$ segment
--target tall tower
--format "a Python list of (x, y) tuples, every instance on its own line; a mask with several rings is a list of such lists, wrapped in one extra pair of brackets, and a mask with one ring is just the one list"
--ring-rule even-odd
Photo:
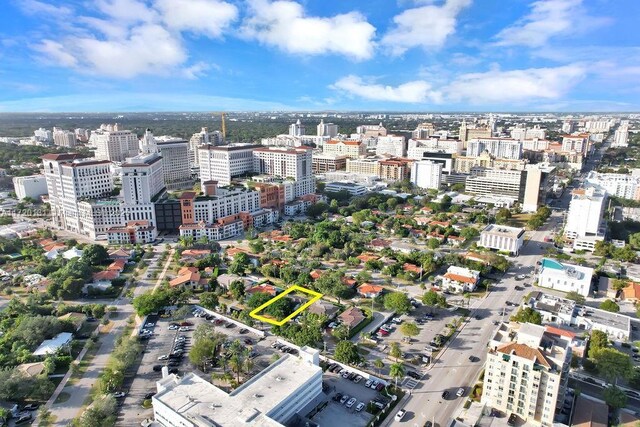
[(156, 141), (151, 130), (152, 129), (147, 128), (139, 144), (140, 146), (140, 152), (144, 155), (149, 154), (158, 153), (158, 149)]
[(462, 141), (464, 143), (464, 147), (466, 148), (467, 130), (467, 128), (466, 119), (463, 119), (459, 129), (459, 134), (458, 139)]

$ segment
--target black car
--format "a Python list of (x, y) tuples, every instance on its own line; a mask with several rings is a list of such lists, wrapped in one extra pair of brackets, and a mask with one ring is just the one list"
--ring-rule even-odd
[(167, 363), (167, 366), (171, 367), (175, 367), (180, 365), (180, 361), (172, 360)]
[(426, 421), (424, 425), (424, 427), (433, 427), (433, 423), (430, 421)]
[(17, 425), (29, 422), (32, 418), (32, 416), (30, 413), (27, 413), (20, 415), (18, 419), (15, 421), (15, 425)]
[(244, 328), (243, 328), (239, 330), (239, 333), (242, 334), (246, 334), (248, 331), (248, 329)]
[(39, 407), (39, 405), (34, 403), (29, 403), (31, 404), (28, 404), (23, 407), (22, 406), (22, 411), (30, 411), (37, 410)]
[(147, 393), (144, 397), (146, 399), (150, 399), (157, 393), (155, 392), (151, 392)]
[(444, 390), (446, 391), (443, 391), (441, 396), (443, 400), (444, 399), (447, 399), (449, 395), (449, 391), (448, 390)]
[(161, 371), (163, 366), (161, 365), (154, 365), (153, 367), (153, 371), (157, 372)]
[(419, 374), (413, 371), (407, 371), (406, 375), (414, 379), (415, 379), (419, 380), (421, 377)]
[(517, 415), (514, 413), (512, 413), (509, 417), (507, 423), (508, 426), (515, 426), (517, 419)]
[(174, 368), (169, 369), (168, 372), (171, 374), (178, 374), (178, 369), (174, 367)]
[(338, 401), (342, 398), (342, 394), (341, 393), (337, 393), (333, 396), (332, 400), (337, 402)]

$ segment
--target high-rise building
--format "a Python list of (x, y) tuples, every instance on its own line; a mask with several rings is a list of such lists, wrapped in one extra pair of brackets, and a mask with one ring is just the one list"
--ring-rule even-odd
[(464, 118), (459, 129), (458, 139), (462, 141), (466, 149), (468, 140), (479, 138), (491, 138), (493, 135), (491, 127), (481, 126), (477, 126), (475, 123), (471, 124), (467, 124)]
[(366, 146), (362, 141), (348, 140), (329, 140), (324, 144), (323, 151), (325, 154), (329, 155), (346, 156), (351, 159), (356, 159), (366, 154)]
[(475, 167), (492, 168), (496, 168), (512, 170), (521, 170), (525, 168), (527, 161), (523, 160), (497, 158), (489, 153), (488, 151), (484, 151), (477, 156), (454, 156), (454, 171), (457, 173), (470, 173), (471, 169)]
[(189, 141), (189, 159), (191, 167), (199, 167), (199, 147), (206, 145), (213, 145), (215, 146), (223, 144), (223, 139), (220, 131), (209, 132), (207, 127), (203, 127), (200, 132), (197, 132), (192, 135)]
[(377, 145), (376, 150), (376, 155), (387, 155), (395, 157), (405, 157), (407, 153), (407, 144), (406, 140), (404, 136), (388, 135), (378, 137)]
[(540, 127), (540, 125), (535, 125), (533, 128), (517, 127), (511, 130), (510, 134), (512, 139), (523, 141), (523, 140), (538, 139), (544, 140), (546, 137), (546, 130)]
[(640, 201), (640, 176), (612, 173), (599, 173), (595, 171), (591, 171), (585, 180), (592, 186), (599, 187), (606, 191), (607, 195), (634, 200)]
[(425, 153), (438, 152), (461, 154), (463, 150), (463, 145), (462, 141), (450, 139), (429, 138), (431, 139), (409, 139), (407, 150), (407, 157), (413, 159), (419, 160), (423, 158)]
[(334, 155), (323, 153), (318, 153), (314, 152), (312, 160), (312, 172), (315, 174), (323, 174), (329, 172), (334, 172), (340, 170), (345, 170), (346, 166), (347, 156), (342, 156)]
[(620, 125), (616, 130), (614, 134), (614, 138), (611, 147), (615, 148), (616, 147), (628, 147), (628, 136), (629, 134), (628, 125)]
[(489, 407), (514, 415), (524, 422), (547, 427), (553, 426), (556, 408), (563, 405), (567, 385), (569, 368), (572, 354), (570, 341), (561, 336), (547, 333), (544, 326), (526, 323), (510, 325), (501, 324), (489, 344), (481, 403)]
[[(87, 159), (78, 154), (45, 154), (42, 158), (47, 185), (48, 201), (51, 207), (51, 215), (54, 225), (62, 229), (95, 238), (94, 216), (92, 212), (103, 209), (99, 206), (94, 208), (89, 201), (109, 197), (114, 189), (113, 176), (111, 169), (111, 163), (107, 160)], [(120, 224), (119, 210), (114, 214), (108, 209), (104, 212), (107, 217), (104, 221), (112, 221), (116, 224)], [(84, 208), (80, 204), (85, 202)], [(84, 213), (80, 210), (84, 209)]]
[(189, 159), (188, 142), (184, 139), (167, 136), (156, 137), (157, 149), (162, 157), (162, 168), (164, 175), (164, 183), (168, 190), (174, 190), (191, 188), (193, 185), (193, 181), (191, 177), (191, 172)]
[(305, 179), (312, 176), (312, 149), (308, 148), (258, 148), (253, 151), (254, 164), (253, 165), (253, 172), (260, 174), (265, 174), (285, 179), (288, 178), (295, 180)]
[(478, 157), (482, 152), (486, 151), (493, 156), (497, 158), (512, 159), (517, 160), (522, 158), (522, 143), (523, 142), (511, 139), (491, 138), (475, 138), (467, 141), (467, 157)]
[(439, 189), (442, 181), (442, 171), (443, 167), (442, 163), (438, 163), (428, 160), (422, 160), (413, 162), (411, 169), (410, 181), (419, 188), (428, 189)]
[(232, 178), (253, 172), (254, 163), (253, 150), (263, 147), (261, 145), (245, 144), (232, 144), (234, 145), (216, 146), (202, 146), (199, 148), (200, 172), (200, 178), (201, 182), (210, 181), (210, 180), (217, 181), (219, 185), (223, 186), (231, 184)]
[(586, 154), (588, 150), (589, 146), (589, 134), (579, 134), (575, 135), (562, 135), (562, 151), (569, 152), (574, 151), (578, 153)]
[(56, 146), (66, 147), (70, 148), (75, 147), (76, 143), (76, 136), (74, 132), (69, 131), (58, 128), (54, 128), (53, 133), (53, 139)]
[(76, 139), (81, 142), (86, 143), (88, 142), (91, 134), (91, 130), (82, 128), (78, 128), (74, 131)]
[(37, 200), (42, 196), (47, 194), (47, 185), (45, 175), (32, 175), (30, 176), (22, 176), (13, 178), (14, 189), (17, 199), (21, 200), (27, 197)]
[(380, 123), (377, 125), (361, 125), (356, 128), (356, 134), (360, 134), (365, 138), (371, 137), (386, 136), (387, 134), (387, 129)]
[(607, 195), (604, 191), (595, 187), (590, 187), (573, 190), (564, 230), (564, 234), (566, 238), (573, 240), (573, 248), (594, 251), (596, 242), (604, 240), (606, 229), (606, 224), (603, 216), (605, 208)]
[(561, 127), (562, 132), (566, 134), (570, 134), (576, 131), (576, 122), (572, 120), (566, 120), (563, 122), (562, 129)]
[(319, 125), (318, 123), (317, 130), (317, 136), (322, 137), (327, 136), (325, 137), (333, 138), (337, 136), (338, 134), (338, 127), (336, 124), (330, 123), (326, 123), (326, 125), (322, 119)]
[(53, 142), (53, 136), (52, 131), (49, 130), (44, 128), (40, 128), (34, 131), (34, 139), (38, 142), (46, 144), (49, 144)]
[(296, 136), (296, 137), (305, 135), (305, 126), (300, 123), (302, 122), (298, 119), (296, 123), (289, 126), (289, 135), (292, 136)]
[(128, 159), (121, 167), (122, 179), (122, 188), (121, 193), (123, 200), (122, 208), (124, 221), (147, 221), (149, 225), (155, 227), (156, 225), (154, 202), (165, 189), (163, 169), (163, 158), (157, 153), (150, 153), (148, 154), (142, 154)]
[(93, 131), (89, 140), (89, 144), (96, 147), (95, 158), (99, 160), (108, 160), (114, 162), (123, 162), (126, 158), (134, 156), (138, 154), (139, 144), (137, 135), (128, 130), (120, 130), (117, 125), (102, 125), (100, 129)]
[(428, 139), (435, 134), (436, 129), (433, 123), (420, 123), (412, 133), (412, 139)]

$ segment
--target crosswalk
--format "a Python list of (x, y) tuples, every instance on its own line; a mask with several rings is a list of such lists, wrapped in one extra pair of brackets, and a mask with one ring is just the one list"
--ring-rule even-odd
[(418, 384), (418, 380), (409, 377), (405, 377), (402, 382), (401, 385), (405, 388), (410, 389), (414, 389)]

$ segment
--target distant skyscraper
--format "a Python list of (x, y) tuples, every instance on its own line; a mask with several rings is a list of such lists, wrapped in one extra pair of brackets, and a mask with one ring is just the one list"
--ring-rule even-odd
[(439, 189), (441, 184), (443, 164), (434, 162), (429, 160), (414, 161), (411, 167), (411, 182), (419, 188), (430, 189)]
[(302, 122), (298, 119), (296, 123), (289, 126), (289, 135), (292, 136), (301, 136), (305, 135), (305, 126), (300, 123)]
[(319, 125), (318, 123), (317, 130), (317, 136), (327, 136), (331, 138), (337, 136), (338, 132), (338, 126), (332, 123), (326, 123), (326, 125), (322, 119)]
[(162, 166), (165, 184), (168, 190), (174, 190), (191, 188), (193, 184), (190, 167), (188, 146), (188, 142), (184, 139), (168, 136), (155, 137), (157, 151), (162, 157)]
[(119, 126), (116, 124), (114, 125), (102, 125), (100, 129), (92, 132), (89, 143), (96, 147), (95, 158), (102, 160), (107, 160), (115, 162), (123, 162), (126, 158), (134, 156), (138, 154), (139, 145), (137, 135), (128, 130), (119, 130)]
[(40, 128), (35, 131), (34, 132), (34, 137), (37, 142), (45, 143), (49, 143), (53, 142), (53, 136), (51, 131), (47, 129), (43, 128)]
[(628, 128), (628, 124), (621, 124), (615, 132), (613, 141), (610, 147), (628, 147), (628, 135), (629, 133)]
[(76, 136), (74, 132), (69, 131), (58, 128), (54, 128), (53, 135), (54, 143), (56, 146), (67, 147), (75, 147), (76, 143)]

